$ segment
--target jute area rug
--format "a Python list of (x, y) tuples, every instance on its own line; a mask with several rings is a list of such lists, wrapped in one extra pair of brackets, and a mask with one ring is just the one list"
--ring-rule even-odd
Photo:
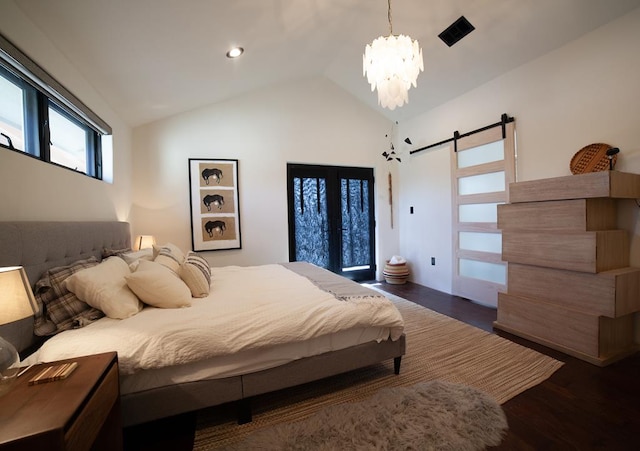
[(498, 336), (484, 331), (390, 294), (385, 293), (396, 305), (404, 318), (407, 347), (399, 375), (393, 375), (393, 361), (382, 363), (312, 383), (256, 397), (253, 401), (253, 422), (243, 425), (237, 424), (233, 406), (210, 408), (199, 413), (193, 450), (204, 451), (233, 446), (255, 432), (278, 424), (296, 422), (308, 417), (326, 407), (342, 403), (364, 401), (385, 387), (409, 387), (422, 382), (439, 380), (473, 387), (487, 394), (501, 404), (550, 377), (563, 363)]

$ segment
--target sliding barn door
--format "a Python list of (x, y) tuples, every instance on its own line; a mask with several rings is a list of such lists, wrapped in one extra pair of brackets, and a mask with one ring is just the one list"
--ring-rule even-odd
[(453, 294), (491, 306), (497, 306), (497, 292), (506, 291), (507, 279), (507, 264), (501, 260), (502, 238), (501, 233), (497, 226), (497, 205), (508, 202), (508, 188), (510, 183), (515, 181), (515, 130), (514, 121), (503, 126), (499, 126), (462, 138), (451, 144), (452, 165), (453, 231)]
[(293, 164), (288, 164), (289, 251), (289, 261), (306, 261), (327, 269), (351, 279), (361, 281), (375, 279), (373, 176), (373, 169)]

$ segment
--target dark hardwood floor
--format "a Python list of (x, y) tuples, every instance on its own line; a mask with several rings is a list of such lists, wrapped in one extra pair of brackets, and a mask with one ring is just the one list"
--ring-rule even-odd
[(640, 353), (606, 367), (602, 368), (504, 332), (492, 329), (492, 323), (496, 318), (496, 310), (478, 305), (467, 300), (446, 294), (416, 284), (390, 285), (382, 282), (379, 288), (464, 322), (494, 333), (562, 361), (566, 364), (545, 381), (508, 401), (503, 405), (509, 424), (509, 432), (502, 444), (492, 449), (502, 450), (640, 450)]
[[(640, 353), (604, 368), (599, 367), (504, 332), (493, 329), (492, 325), (496, 317), (496, 310), (409, 282), (402, 285), (390, 285), (383, 282), (378, 286), (383, 290), (412, 301), (438, 312), (511, 340), (562, 361), (566, 364), (547, 380), (508, 401), (503, 405), (509, 424), (509, 431), (501, 445), (492, 449), (505, 450), (640, 450)], [(154, 450), (186, 450), (192, 448), (195, 423), (195, 414), (188, 414), (154, 423), (125, 429), (125, 450), (131, 451)]]

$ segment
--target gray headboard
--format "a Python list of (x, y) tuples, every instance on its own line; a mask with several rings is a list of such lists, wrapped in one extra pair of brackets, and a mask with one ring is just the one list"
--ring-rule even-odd
[[(121, 249), (130, 247), (131, 243), (130, 225), (126, 222), (111, 221), (103, 222), (84, 222), (22, 221), (20, 222), (0, 222), (0, 267), (11, 266), (23, 266), (33, 287), (45, 271), (54, 267), (66, 265), (78, 260), (94, 256), (101, 259), (103, 249)], [(0, 328), (0, 334), (14, 344), (20, 352), (35, 344), (33, 333), (33, 320), (29, 318)]]

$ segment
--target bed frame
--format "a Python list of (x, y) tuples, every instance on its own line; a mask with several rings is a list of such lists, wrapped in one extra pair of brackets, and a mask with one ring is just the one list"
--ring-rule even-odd
[[(251, 421), (250, 399), (254, 396), (328, 377), (388, 360), (394, 359), (394, 373), (399, 375), (401, 359), (407, 347), (404, 334), (399, 340), (367, 343), (346, 349), (297, 360), (275, 368), (243, 375), (218, 379), (207, 379), (121, 395), (121, 401), (124, 427), (239, 400), (239, 423)], [(103, 249), (117, 249), (128, 248), (131, 243), (130, 227), (127, 222), (0, 222), (0, 266), (23, 266), (33, 287), (46, 270), (92, 256), (101, 259)], [(37, 348), (43, 340), (33, 334), (33, 317), (0, 327), (0, 335), (12, 342), (24, 357)]]

